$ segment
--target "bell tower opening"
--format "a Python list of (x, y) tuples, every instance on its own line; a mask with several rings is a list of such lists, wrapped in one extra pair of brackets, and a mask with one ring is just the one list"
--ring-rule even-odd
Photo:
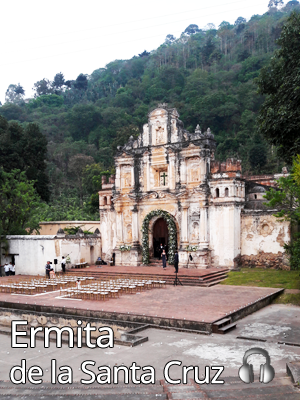
[(160, 246), (161, 244), (166, 247), (165, 248), (167, 255), (168, 253), (168, 227), (166, 222), (163, 218), (159, 218), (155, 223), (153, 227), (153, 241), (154, 257), (160, 257)]

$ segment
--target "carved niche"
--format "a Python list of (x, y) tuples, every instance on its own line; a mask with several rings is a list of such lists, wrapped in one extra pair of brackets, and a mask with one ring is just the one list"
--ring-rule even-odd
[(126, 227), (126, 242), (128, 243), (132, 242), (132, 226), (133, 225), (129, 224)]
[(121, 180), (122, 188), (131, 188), (132, 186), (132, 169), (130, 165), (123, 165), (121, 169)]
[(155, 143), (156, 145), (163, 144), (164, 144), (166, 140), (165, 139), (165, 130), (160, 121), (158, 120), (157, 120), (154, 127), (156, 138)]
[(195, 243), (199, 242), (200, 224), (200, 211), (199, 207), (191, 205), (191, 214), (189, 220), (190, 241), (191, 243)]
[(200, 182), (200, 177), (201, 173), (200, 166), (200, 158), (198, 157), (194, 157), (189, 159), (187, 164), (188, 172), (188, 182), (191, 183), (196, 183)]

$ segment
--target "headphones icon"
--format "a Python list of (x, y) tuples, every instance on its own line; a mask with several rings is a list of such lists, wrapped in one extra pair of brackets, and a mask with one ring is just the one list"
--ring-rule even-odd
[(253, 365), (247, 363), (247, 358), (253, 354), (259, 354), (263, 355), (266, 359), (266, 364), (262, 364), (260, 367), (260, 376), (259, 381), (266, 384), (272, 381), (275, 376), (275, 372), (273, 368), (270, 363), (270, 357), (267, 351), (261, 348), (257, 347), (258, 348), (252, 348), (246, 351), (243, 358), (243, 364), (239, 371), (239, 376), (241, 380), (245, 383), (250, 383), (254, 382), (254, 378)]

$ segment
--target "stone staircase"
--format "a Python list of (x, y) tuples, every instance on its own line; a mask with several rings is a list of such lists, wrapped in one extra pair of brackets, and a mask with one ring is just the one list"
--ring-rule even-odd
[(224, 334), (235, 328), (236, 328), (237, 323), (232, 323), (232, 321), (230, 317), (227, 317), (213, 323), (212, 326), (212, 332), (218, 334)]
[[(143, 267), (139, 268), (134, 274), (130, 272), (114, 272), (113, 270), (110, 272), (98, 270), (99, 271), (91, 271), (87, 269), (72, 269), (68, 270), (68, 273), (78, 275), (82, 274), (86, 276), (92, 276), (96, 278), (104, 278), (102, 277), (111, 278), (120, 277), (129, 278), (133, 275), (136, 277), (146, 277), (146, 276), (150, 279), (152, 277), (158, 277), (165, 281), (169, 285), (173, 285), (175, 277), (175, 273), (169, 269), (169, 271), (163, 270), (159, 259), (157, 265), (153, 263), (152, 267), (157, 266), (161, 268), (153, 268), (153, 274), (142, 274)], [(202, 277), (190, 275), (186, 273), (187, 269), (180, 269), (178, 275), (181, 283), (185, 286), (192, 286), (209, 287), (217, 284), (227, 278), (228, 274), (228, 268), (221, 268), (210, 273), (209, 270), (203, 275), (200, 276)]]

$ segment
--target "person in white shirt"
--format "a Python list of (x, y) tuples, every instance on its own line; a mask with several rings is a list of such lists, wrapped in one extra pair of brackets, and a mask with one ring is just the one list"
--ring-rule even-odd
[(9, 276), (10, 271), (10, 267), (9, 264), (6, 263), (4, 266), (5, 275), (8, 276)]
[(64, 275), (65, 273), (66, 260), (64, 256), (62, 256), (61, 265), (62, 271)]

